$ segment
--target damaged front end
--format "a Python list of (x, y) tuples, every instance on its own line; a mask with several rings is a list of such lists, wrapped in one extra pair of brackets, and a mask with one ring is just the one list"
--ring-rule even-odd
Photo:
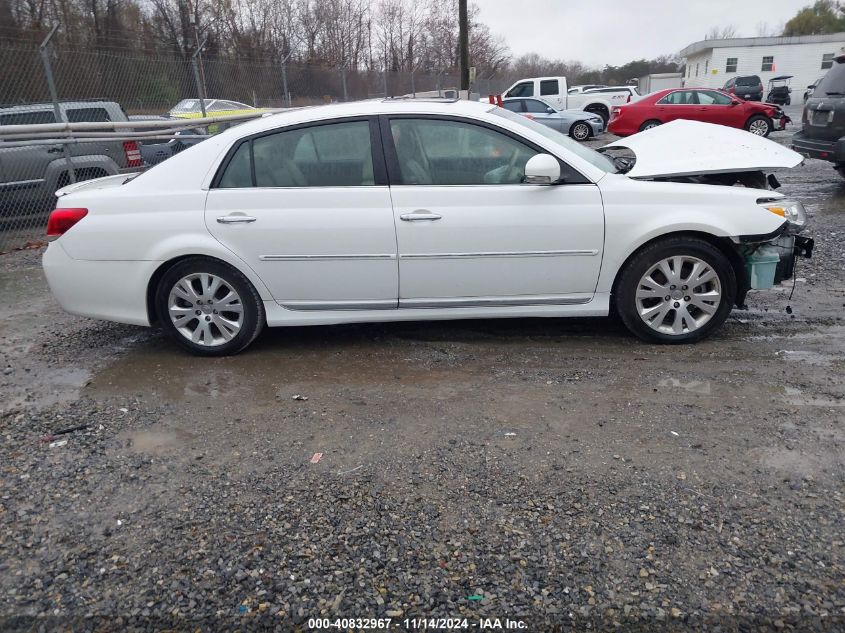
[(763, 289), (770, 288), (785, 280), (792, 278), (794, 274), (796, 257), (811, 258), (814, 246), (814, 239), (799, 235), (807, 227), (807, 216), (803, 205), (798, 201), (785, 198), (762, 198), (757, 201), (759, 205), (785, 220), (778, 230), (768, 235), (749, 235), (733, 238), (738, 252), (743, 259), (746, 273), (747, 289)]
[(759, 189), (777, 189), (780, 184), (770, 170), (795, 167), (803, 161), (802, 156), (790, 149), (767, 139), (742, 130), (712, 124), (686, 120), (677, 120), (607, 144), (599, 150), (612, 158), (621, 172), (634, 179), (729, 186), (739, 185)]
[(737, 256), (733, 261), (739, 283), (736, 304), (743, 308), (748, 290), (770, 288), (794, 276), (796, 257), (812, 257), (814, 239), (800, 235), (807, 226), (807, 213), (799, 201), (765, 193), (781, 186), (770, 170), (795, 167), (803, 161), (802, 155), (778, 143), (742, 130), (695, 121), (677, 120), (613, 142), (600, 150), (611, 157), (621, 172), (634, 179), (709, 185), (740, 186), (760, 190), (761, 197), (756, 201), (759, 206), (784, 219), (783, 224), (773, 233), (762, 235), (744, 235), (731, 238)]

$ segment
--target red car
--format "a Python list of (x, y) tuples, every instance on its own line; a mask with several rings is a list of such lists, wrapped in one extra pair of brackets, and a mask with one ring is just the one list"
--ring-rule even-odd
[(711, 89), (669, 89), (653, 93), (635, 102), (613, 108), (607, 131), (618, 136), (628, 136), (677, 119), (687, 119), (739, 128), (764, 137), (775, 129), (783, 129), (790, 120), (777, 105), (742, 100), (719, 90)]

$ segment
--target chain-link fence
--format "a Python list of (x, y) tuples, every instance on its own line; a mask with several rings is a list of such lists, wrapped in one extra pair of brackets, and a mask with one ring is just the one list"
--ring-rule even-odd
[[(182, 129), (152, 138), (114, 135), (94, 141), (84, 138), (37, 135), (29, 137), (3, 135), (3, 126), (90, 122), (131, 121), (136, 131), (144, 129), (149, 121), (243, 112), (251, 108), (278, 108), (414, 94), (443, 94), (458, 87), (459, 78), (456, 72), (427, 73), (365, 70), (284, 63), (280, 60), (212, 59), (199, 54), (187, 59), (123, 52), (62, 49), (51, 46), (48, 39), (40, 46), (21, 43), (5, 43), (0, 49), (0, 253), (41, 238), (58, 188), (77, 181), (144, 169), (217, 131), (219, 126)], [(472, 90), (482, 95), (498, 93), (509, 85), (508, 77), (479, 78)], [(172, 111), (182, 101), (180, 112)]]

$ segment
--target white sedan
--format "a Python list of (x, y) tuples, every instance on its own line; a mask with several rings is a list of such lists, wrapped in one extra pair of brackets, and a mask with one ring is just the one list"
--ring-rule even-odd
[[(132, 179), (122, 175), (74, 184), (58, 191), (58, 206), (49, 219), (48, 234), (53, 237), (42, 262), (52, 292), (64, 309), (79, 315), (147, 326), (158, 323), (187, 350), (204, 355), (232, 354), (244, 349), (268, 326), (470, 318), (604, 316), (615, 310), (634, 334), (648, 341), (674, 343), (698, 341), (718, 328), (751, 287), (767, 287), (791, 274), (795, 250), (810, 251), (811, 241), (796, 236), (806, 222), (802, 205), (769, 190), (700, 184), (720, 170), (694, 164), (696, 156), (681, 148), (683, 158), (666, 165), (669, 151), (658, 135), (674, 134), (674, 123), (625, 139), (638, 158), (612, 158), (582, 146), (558, 132), (499, 107), (464, 101), (385, 100), (305, 108), (261, 118), (216, 135)], [(739, 134), (763, 164), (742, 166), (743, 171), (798, 164), (801, 156), (766, 140), (723, 127), (719, 133)], [(724, 162), (724, 139), (715, 150)], [(659, 168), (648, 170), (652, 156)]]

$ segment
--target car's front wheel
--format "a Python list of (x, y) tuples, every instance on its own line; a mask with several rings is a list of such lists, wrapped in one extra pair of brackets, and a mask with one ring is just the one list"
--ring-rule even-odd
[(761, 115), (754, 115), (746, 123), (745, 129), (753, 134), (764, 137), (768, 137), (773, 128), (773, 123), (767, 116)]
[(577, 122), (571, 126), (569, 133), (572, 138), (578, 141), (585, 141), (589, 139), (591, 134), (591, 130), (588, 124), (581, 122)]
[(265, 313), (262, 301), (256, 290), (243, 274), (219, 260), (203, 257), (192, 257), (176, 263), (161, 277), (156, 292), (156, 305), (158, 317), (163, 328), (176, 342), (197, 355), (210, 356), (220, 356), (238, 353), (254, 341), (265, 325)]
[(661, 343), (691, 343), (703, 339), (723, 324), (730, 312), (736, 296), (736, 281), (732, 267), (726, 256), (709, 242), (693, 237), (678, 236), (659, 240), (642, 249), (626, 265), (618, 281), (614, 298), (619, 315), (629, 330), (643, 340)]

